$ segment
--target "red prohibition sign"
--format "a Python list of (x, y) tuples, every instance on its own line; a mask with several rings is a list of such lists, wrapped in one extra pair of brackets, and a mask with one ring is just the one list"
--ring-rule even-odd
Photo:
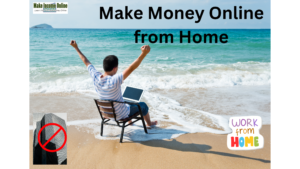
[[(63, 127), (55, 123), (49, 123), (45, 125), (40, 129), (40, 130), (38, 134), (38, 142), (42, 149), (46, 150), (44, 151), (52, 152), (56, 152), (62, 149), (66, 143), (67, 139), (67, 136), (66, 132)], [(60, 148), (54, 150), (50, 150), (44, 147), (60, 132), (61, 129), (64, 133), (65, 138), (64, 142)], [(53, 134), (54, 135), (50, 137), (44, 145), (43, 146), (40, 140), (40, 135), (43, 129), (50, 125), (54, 125), (60, 128)]]

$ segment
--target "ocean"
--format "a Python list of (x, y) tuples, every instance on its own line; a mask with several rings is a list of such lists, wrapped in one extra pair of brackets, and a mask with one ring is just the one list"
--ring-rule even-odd
[[(135, 43), (135, 29), (30, 29), (30, 94), (65, 93), (76, 93), (91, 94), (96, 97), (92, 81), (85, 66), (80, 59), (76, 51), (70, 45), (70, 40), (75, 40), (83, 54), (88, 58), (98, 71), (103, 72), (102, 63), (105, 56), (110, 55), (116, 55), (119, 59), (119, 72), (121, 72), (141, 54), (140, 47), (144, 45), (150, 45), (151, 50), (137, 70), (125, 80), (123, 86), (128, 85), (145, 89), (144, 99), (150, 107), (150, 111), (154, 112), (152, 118), (158, 120), (165, 120), (183, 125), (185, 129), (179, 127), (182, 131), (191, 132), (200, 132), (225, 133), (231, 131), (228, 127), (228, 120), (230, 116), (251, 115), (258, 115), (262, 117), (264, 124), (270, 124), (270, 87), (271, 83), (270, 60), (270, 29), (190, 29), (192, 35), (197, 33), (202, 35), (206, 33), (228, 34), (228, 43), (188, 43), (185, 39), (182, 44), (178, 41), (180, 31), (187, 35), (187, 29), (142, 29), (140, 34), (173, 34), (174, 43), (150, 43), (146, 37), (145, 43)], [(168, 119), (162, 117), (168, 114)]]

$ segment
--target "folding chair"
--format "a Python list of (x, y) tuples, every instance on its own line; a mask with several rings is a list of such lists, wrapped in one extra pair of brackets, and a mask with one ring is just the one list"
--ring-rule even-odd
[[(121, 137), (120, 139), (120, 143), (122, 143), (123, 136), (125, 127), (138, 121), (138, 120), (142, 120), (143, 125), (145, 133), (148, 134), (147, 130), (143, 116), (140, 105), (137, 103), (130, 103), (126, 102), (112, 101), (95, 99), (94, 100), (100, 115), (102, 119), (101, 126), (101, 132), (100, 134), (102, 137), (103, 133), (103, 129), (104, 125), (110, 125), (122, 127)], [(130, 104), (137, 105), (139, 109), (139, 111), (133, 115), (133, 116), (118, 120), (116, 118), (115, 110), (113, 104), (114, 106), (114, 102), (119, 103), (126, 104)], [(107, 123), (111, 118), (114, 118), (115, 122), (116, 120), (117, 125), (113, 124)], [(127, 121), (132, 120), (132, 119), (136, 119), (136, 120), (129, 124), (125, 125)], [(108, 113), (112, 113), (113, 114), (108, 114)], [(139, 114), (140, 116), (140, 117), (138, 116)]]

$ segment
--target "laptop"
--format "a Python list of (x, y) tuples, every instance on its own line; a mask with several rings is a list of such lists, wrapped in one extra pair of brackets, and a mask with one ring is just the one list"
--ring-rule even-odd
[(139, 103), (144, 91), (143, 89), (127, 86), (126, 86), (124, 91), (123, 94), (123, 99), (126, 103), (127, 102)]

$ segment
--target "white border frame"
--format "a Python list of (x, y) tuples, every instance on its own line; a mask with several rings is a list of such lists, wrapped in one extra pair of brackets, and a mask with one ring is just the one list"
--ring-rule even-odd
[[(144, 91), (144, 89), (139, 88), (131, 86), (125, 86), (125, 88), (123, 92), (122, 93), (123, 101), (124, 99), (125, 98), (127, 99), (125, 100), (128, 100), (139, 103), (143, 95)], [(123, 97), (123, 95), (127, 87), (135, 88), (138, 89), (142, 90), (142, 93), (138, 101), (131, 99), (125, 97)]]

